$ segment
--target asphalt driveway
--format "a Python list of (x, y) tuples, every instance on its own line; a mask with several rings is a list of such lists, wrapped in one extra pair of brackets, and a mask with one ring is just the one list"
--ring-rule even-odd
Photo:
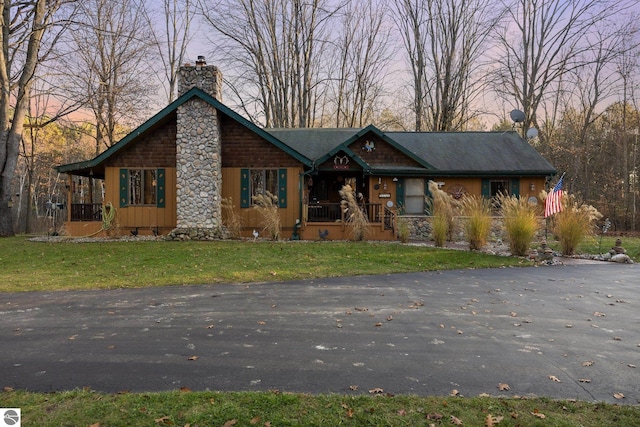
[(209, 285), (99, 291), (0, 294), (0, 386), (46, 392), (84, 387), (106, 392), (171, 390), (185, 387), (191, 390), (274, 390), (295, 392), (359, 394), (375, 390), (393, 394), (448, 395), (455, 389), (462, 395), (532, 395), (633, 404), (640, 401), (640, 329), (640, 270), (638, 266), (602, 262), (582, 265), (448, 271), (378, 276), (360, 276), (280, 283)]

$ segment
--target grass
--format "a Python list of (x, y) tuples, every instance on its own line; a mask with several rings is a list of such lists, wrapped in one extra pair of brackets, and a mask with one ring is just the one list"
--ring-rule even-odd
[(527, 261), (517, 258), (501, 257), (485, 254), (388, 243), (350, 242), (281, 242), (259, 241), (174, 242), (160, 241), (72, 243), (33, 242), (24, 237), (0, 238), (0, 292), (36, 291), (45, 290), (100, 289), (211, 283), (238, 283), (303, 279), (352, 275), (396, 273), (473, 267), (477, 268), (528, 265)]
[(455, 425), (454, 418), (467, 426), (607, 426), (637, 426), (640, 415), (640, 407), (553, 400), (541, 398), (534, 399), (483, 397), (462, 398), (458, 397), (432, 397), (377, 395), (315, 395), (281, 393), (277, 391), (228, 393), (179, 391), (162, 393), (104, 394), (84, 389), (50, 394), (31, 393), (20, 391), (6, 391), (0, 394), (0, 407), (21, 407), (23, 426), (51, 427), (56, 426), (190, 426), (336, 426), (340, 425), (363, 426), (402, 426)]
[[(229, 393), (177, 391), (157, 393), (106, 394), (87, 390), (75, 390), (52, 393), (34, 393), (6, 388), (0, 394), (0, 408), (21, 407), (23, 426), (191, 426), (303, 426), (372, 425), (379, 426), (454, 425), (452, 421), (459, 420), (467, 426), (532, 426), (636, 426), (640, 417), (640, 407), (553, 400), (544, 398), (444, 397), (395, 396), (355, 391), (351, 394), (314, 395), (281, 393), (277, 391)], [(366, 274), (378, 274), (433, 270), (531, 265), (520, 258), (494, 256), (478, 252), (447, 250), (389, 243), (347, 242), (273, 242), (267, 241), (177, 242), (153, 241), (88, 243), (56, 243), (32, 242), (21, 236), (0, 239), (0, 292), (48, 290), (114, 288), (208, 283), (265, 281)], [(629, 254), (637, 260), (640, 256), (640, 239), (623, 238), (623, 243)], [(598, 253), (599, 237), (583, 241), (579, 249), (591, 253)], [(603, 237), (602, 251), (613, 246), (616, 236)]]

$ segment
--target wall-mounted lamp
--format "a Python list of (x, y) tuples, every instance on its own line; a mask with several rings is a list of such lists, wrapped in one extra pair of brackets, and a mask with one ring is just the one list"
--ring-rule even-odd
[(530, 183), (530, 187), (529, 185), (530, 191), (535, 191), (536, 188), (534, 183)]
[(386, 179), (383, 184), (383, 189), (386, 190), (387, 190), (388, 186), (387, 188), (387, 184)]
[(398, 178), (396, 177), (395, 177), (391, 180), (394, 182), (398, 182)]

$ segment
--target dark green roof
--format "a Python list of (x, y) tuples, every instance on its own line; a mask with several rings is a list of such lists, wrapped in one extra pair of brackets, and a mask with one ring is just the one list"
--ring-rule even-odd
[(328, 152), (332, 151), (361, 131), (359, 128), (286, 128), (267, 128), (266, 131), (290, 147), (295, 149), (308, 158), (315, 161), (325, 156)]
[(556, 173), (555, 168), (540, 155), (528, 142), (512, 131), (505, 132), (387, 132), (386, 135), (433, 166), (440, 173), (448, 174), (479, 175), (547, 175)]

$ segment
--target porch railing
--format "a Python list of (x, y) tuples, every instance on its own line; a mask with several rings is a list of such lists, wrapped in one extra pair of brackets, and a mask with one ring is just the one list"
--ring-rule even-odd
[[(314, 203), (306, 205), (307, 219), (308, 222), (330, 222), (345, 221), (344, 213), (340, 203)], [(381, 204), (368, 203), (361, 207), (364, 211), (370, 223), (386, 223), (390, 220), (387, 217), (389, 213)]]
[(71, 221), (102, 221), (102, 203), (95, 203), (93, 204), (71, 204)]

